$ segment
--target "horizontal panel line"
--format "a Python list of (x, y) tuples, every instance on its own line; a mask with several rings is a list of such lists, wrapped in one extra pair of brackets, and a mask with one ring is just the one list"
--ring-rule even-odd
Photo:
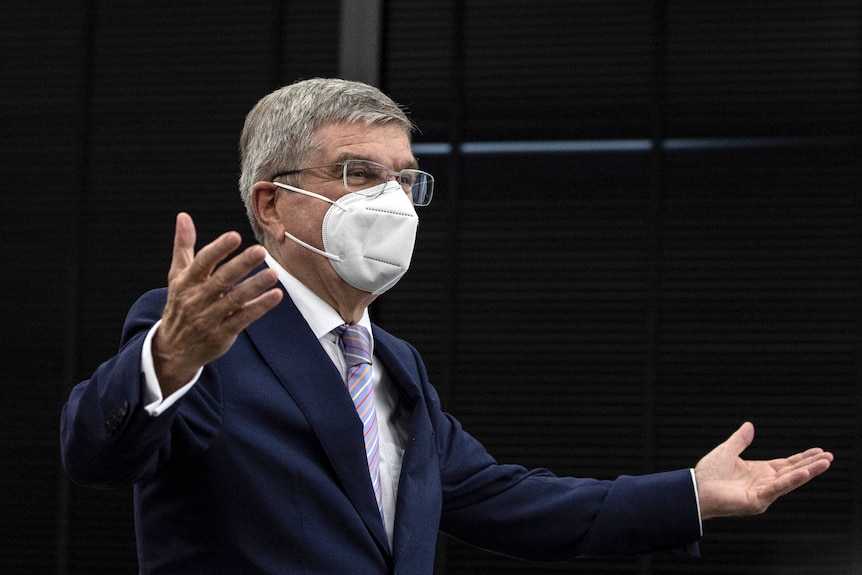
[[(654, 141), (647, 139), (605, 139), (601, 140), (557, 140), (465, 142), (457, 146), (460, 155), (535, 154), (552, 153), (598, 153), (621, 152), (644, 152), (652, 149)], [(855, 144), (854, 138), (839, 136), (813, 137), (750, 137), (718, 138), (677, 138), (667, 139), (660, 142), (661, 149), (667, 151), (689, 151), (727, 149), (753, 149), (838, 148)], [(441, 156), (451, 154), (453, 149), (452, 144), (442, 142), (414, 143), (412, 152), (421, 156)]]
[(501, 142), (466, 142), (460, 145), (460, 152), (465, 155), (499, 154), (516, 153), (579, 153), (633, 151), (647, 151), (651, 149), (652, 144), (650, 140), (564, 140), (562, 141), (523, 141)]

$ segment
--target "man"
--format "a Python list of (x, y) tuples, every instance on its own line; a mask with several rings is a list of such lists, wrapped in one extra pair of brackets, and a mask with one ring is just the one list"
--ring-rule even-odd
[(691, 469), (608, 481), (556, 477), (546, 471), (499, 464), (442, 409), (415, 349), (369, 322), (367, 306), (401, 277), (410, 261), (417, 221), (414, 205), (430, 202), (434, 178), (419, 170), (410, 148), (411, 123), (395, 103), (371, 86), (338, 80), (316, 79), (296, 83), (264, 97), (247, 116), (241, 140), (241, 191), (258, 244), (230, 257), (242, 242), (235, 231), (223, 235), (194, 253), (195, 228), (188, 214), (178, 214), (168, 288), (147, 293), (128, 312), (119, 353), (73, 390), (62, 416), (62, 458), (72, 480), (94, 486), (134, 485), (139, 560), (141, 573), (432, 573), (437, 530), (486, 549), (533, 560), (570, 560), (582, 555), (633, 554), (672, 547), (696, 554), (703, 518), (761, 513), (778, 497), (828, 469), (833, 455), (816, 449), (770, 462), (742, 460), (739, 456), (754, 437), (748, 422)]

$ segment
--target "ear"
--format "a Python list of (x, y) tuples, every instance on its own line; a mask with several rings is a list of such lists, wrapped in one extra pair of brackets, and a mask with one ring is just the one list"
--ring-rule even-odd
[(278, 187), (271, 182), (263, 181), (256, 182), (252, 189), (252, 206), (258, 223), (265, 232), (272, 237), (280, 237), (284, 230), (277, 210), (276, 201), (278, 197)]

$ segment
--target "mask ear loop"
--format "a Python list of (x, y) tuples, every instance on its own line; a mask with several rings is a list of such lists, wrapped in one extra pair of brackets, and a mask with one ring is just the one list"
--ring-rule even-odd
[[(315, 253), (334, 261), (338, 262), (343, 261), (343, 257), (326, 252), (315, 247), (307, 243), (286, 231), (285, 230), (284, 235), (291, 240)], [(343, 210), (347, 209), (334, 201), (322, 195), (278, 182), (271, 182), (275, 185), (284, 189), (325, 201)]]
[(272, 182), (272, 184), (287, 190), (304, 195), (318, 199), (329, 203), (346, 211), (346, 209), (335, 201), (322, 195), (285, 184), (277, 182)]
[(315, 247), (303, 241), (286, 231), (285, 230), (284, 235), (295, 242), (311, 251), (329, 259), (333, 261), (339, 262), (343, 261), (343, 257), (326, 252)]

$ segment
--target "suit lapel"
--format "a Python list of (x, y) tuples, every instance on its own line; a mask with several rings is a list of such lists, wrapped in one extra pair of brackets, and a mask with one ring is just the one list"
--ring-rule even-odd
[(417, 537), (421, 540), (435, 540), (438, 526), (442, 495), (435, 435), (429, 418), (427, 405), (421, 390), (415, 365), (405, 365), (406, 358), (412, 359), (412, 352), (399, 340), (374, 326), (375, 353), (387, 370), (392, 380), (412, 407), (412, 412), (399, 481), (393, 549), (394, 561), (398, 565), (399, 557), (410, 554), (410, 541)]
[(388, 549), (387, 539), (373, 493), (366, 460), (361, 423), (340, 374), (300, 313), (286, 293), (282, 303), (247, 328), (247, 333), (280, 382), (306, 416), (350, 500), (383, 549)]

